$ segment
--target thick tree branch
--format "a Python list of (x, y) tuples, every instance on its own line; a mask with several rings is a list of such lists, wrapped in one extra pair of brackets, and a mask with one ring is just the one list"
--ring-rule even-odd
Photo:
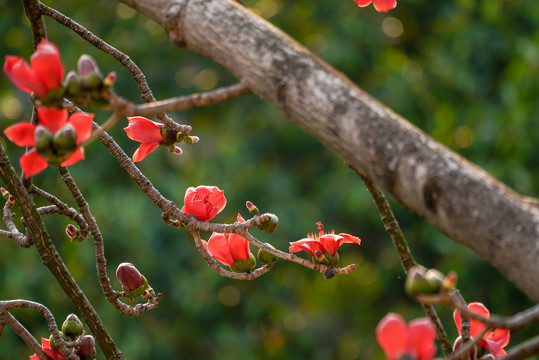
[(346, 78), (272, 25), (232, 0), (120, 0), (161, 24), (167, 31), (171, 41), (213, 59), (227, 68), (256, 94), (276, 106), (292, 121), (339, 155), (353, 168), (363, 173), (386, 190), (400, 202), (420, 215), (451, 238), (463, 244), (488, 260), (534, 300), (539, 302), (539, 208), (480, 169), (435, 141), (405, 120), (369, 96)]

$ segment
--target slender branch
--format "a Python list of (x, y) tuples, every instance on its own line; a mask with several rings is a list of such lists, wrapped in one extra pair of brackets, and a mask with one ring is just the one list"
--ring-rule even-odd
[[(364, 183), (367, 189), (371, 195), (377, 208), (386, 231), (390, 236), (399, 256), (402, 266), (406, 273), (416, 264), (404, 236), (387, 200), (381, 191), (377, 187), (372, 180), (368, 178), (361, 172), (349, 164), (347, 164), (361, 179)], [(449, 355), (452, 351), (452, 347), (446, 332), (435, 310), (433, 305), (422, 303), (421, 304), (426, 314), (431, 320), (436, 329), (438, 341), (439, 341), (445, 356)]]
[(508, 351), (506, 356), (499, 359), (501, 360), (515, 360), (526, 359), (532, 355), (539, 353), (539, 336), (534, 337), (513, 347)]
[(60, 167), (59, 171), (64, 182), (70, 191), (82, 214), (85, 220), (88, 225), (94, 239), (94, 245), (96, 253), (96, 266), (100, 285), (107, 300), (112, 303), (115, 308), (128, 315), (133, 316), (141, 316), (147, 311), (156, 307), (161, 296), (150, 298), (145, 304), (138, 304), (134, 307), (128, 305), (120, 301), (118, 298), (126, 295), (122, 292), (115, 291), (112, 287), (110, 280), (107, 274), (106, 265), (107, 263), (104, 250), (104, 240), (97, 223), (91, 213), (89, 205), (75, 183), (66, 167)]
[(0, 306), (0, 322), (7, 325), (11, 327), (15, 332), (34, 352), (38, 356), (40, 360), (49, 360), (48, 356), (42, 349), (41, 345), (37, 341), (23, 325), (4, 308)]
[(32, 31), (33, 45), (35, 49), (41, 40), (47, 38), (46, 28), (43, 20), (41, 10), (39, 6), (38, 1), (34, 0), (22, 0), (23, 7), (26, 15), (29, 19)]

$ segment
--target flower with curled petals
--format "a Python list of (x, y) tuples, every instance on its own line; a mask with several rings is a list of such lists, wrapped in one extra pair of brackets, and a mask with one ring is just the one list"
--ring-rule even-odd
[[(161, 123), (155, 122), (146, 118), (138, 116), (128, 117), (129, 125), (124, 129), (129, 138), (136, 141), (141, 142), (141, 144), (133, 155), (133, 162), (137, 162), (142, 161), (145, 157), (159, 146), (167, 146), (171, 152), (180, 155), (182, 152), (181, 148), (174, 145), (176, 142), (180, 141), (178, 138), (178, 131), (168, 127)], [(198, 141), (198, 137), (191, 137), (193, 143), (194, 142)]]
[[(42, 344), (42, 348), (45, 353), (53, 360), (65, 360), (65, 358), (61, 353), (61, 352), (57, 350), (53, 350), (51, 347), (50, 342), (48, 339), (42, 338), (41, 340)], [(31, 356), (30, 355), (30, 360), (39, 360), (39, 357), (35, 354)]]
[(224, 191), (220, 190), (217, 186), (207, 186), (202, 185), (195, 187), (189, 187), (186, 191), (184, 199), (184, 205), (181, 210), (184, 213), (195, 217), (201, 221), (208, 221), (214, 218), (218, 213), (222, 211), (226, 204), (226, 199), (224, 195)]
[(365, 7), (373, 3), (374, 6), (377, 11), (382, 12), (386, 12), (390, 10), (395, 8), (397, 4), (397, 0), (353, 0), (361, 7)]
[(58, 48), (52, 43), (44, 39), (37, 45), (35, 53), (30, 57), (31, 66), (24, 59), (14, 56), (6, 56), (3, 70), (13, 83), (20, 89), (26, 92), (35, 94), (42, 99), (46, 97), (47, 93), (51, 90), (62, 87), (62, 81), (64, 74), (64, 68), (61, 62)]
[(388, 313), (380, 322), (376, 328), (376, 337), (378, 342), (384, 351), (388, 360), (410, 359), (421, 360), (432, 360), (436, 353), (436, 348), (433, 342), (436, 337), (436, 332), (434, 326), (430, 320), (426, 318), (422, 318), (413, 320), (407, 325), (404, 320), (399, 314), (393, 313)]
[(27, 178), (44, 170), (48, 165), (57, 166), (67, 166), (72, 165), (84, 158), (84, 148), (78, 145), (90, 136), (92, 129), (93, 114), (88, 114), (80, 112), (72, 114), (68, 119), (68, 113), (66, 109), (37, 108), (39, 125), (23, 122), (12, 125), (4, 130), (5, 135), (18, 146), (28, 146), (33, 147), (20, 158), (20, 165)]
[(308, 234), (306, 238), (290, 243), (289, 251), (294, 252), (305, 251), (312, 255), (314, 262), (321, 263), (332, 266), (336, 266), (339, 260), (339, 256), (337, 251), (343, 243), (355, 243), (359, 245), (361, 241), (359, 238), (345, 233), (335, 234), (333, 230), (328, 233), (324, 233), (322, 222), (317, 222), (318, 228), (318, 234)]
[[(496, 329), (487, 331), (479, 342), (478, 345), (479, 347), (487, 350), (496, 358), (506, 355), (504, 348), (509, 342), (510, 338), (510, 331), (507, 329)], [(485, 318), (489, 318), (490, 314), (489, 310), (481, 302), (473, 302), (468, 304), (468, 310)], [(476, 338), (481, 335), (486, 326), (478, 320), (470, 319), (470, 335), (472, 338)], [(462, 320), (459, 310), (454, 310), (453, 317), (458, 330), (459, 335), (461, 335), (461, 330)]]

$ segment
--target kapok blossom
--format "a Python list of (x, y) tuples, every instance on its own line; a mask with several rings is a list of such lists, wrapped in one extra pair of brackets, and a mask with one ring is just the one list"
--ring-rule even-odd
[[(133, 155), (133, 162), (137, 162), (142, 161), (145, 157), (159, 146), (163, 146), (172, 147), (171, 151), (172, 151), (176, 154), (181, 154), (182, 150), (173, 144), (178, 141), (177, 139), (178, 131), (167, 127), (161, 123), (155, 122), (146, 118), (138, 116), (128, 117), (129, 125), (124, 129), (130, 139), (137, 141), (142, 143)], [(197, 141), (199, 139), (195, 137)]]
[(48, 164), (66, 166), (72, 165), (84, 158), (84, 148), (77, 145), (90, 137), (94, 115), (80, 112), (72, 114), (68, 119), (68, 113), (66, 109), (37, 108), (39, 126), (28, 122), (20, 122), (9, 127), (4, 130), (5, 135), (18, 146), (28, 146), (33, 147), (20, 158), (20, 165), (27, 178), (44, 170)]
[[(208, 242), (203, 241), (204, 246), (210, 255), (223, 264), (232, 267), (237, 260), (248, 260), (250, 252), (248, 240), (236, 233), (218, 233), (214, 232), (209, 239)], [(245, 222), (244, 218), (239, 213), (236, 219), (241, 223)]]
[(201, 221), (208, 221), (214, 218), (218, 213), (222, 211), (226, 204), (226, 199), (224, 195), (224, 191), (220, 190), (217, 186), (208, 186), (200, 185), (195, 188), (190, 186), (186, 191), (184, 199), (184, 205), (181, 210), (184, 213), (195, 217)]
[[(327, 234), (323, 230), (323, 225), (321, 222), (317, 222), (318, 228), (318, 234), (308, 234), (306, 238), (290, 243), (289, 251), (294, 252), (305, 251), (312, 255), (314, 259), (320, 262), (330, 255), (332, 257), (336, 255), (339, 248), (343, 243), (355, 243), (360, 245), (361, 241), (359, 238), (345, 233), (335, 234), (333, 230)], [(337, 264), (329, 264), (333, 266)]]
[(387, 360), (397, 360), (403, 356), (407, 356), (416, 360), (432, 360), (436, 353), (436, 348), (433, 342), (436, 337), (436, 332), (434, 326), (430, 320), (426, 318), (422, 318), (413, 320), (407, 325), (403, 318), (399, 314), (393, 313), (389, 313), (380, 321), (376, 328), (376, 334), (377, 340), (387, 356)]
[(34, 93), (41, 98), (45, 97), (48, 91), (62, 86), (62, 81), (64, 74), (64, 68), (61, 62), (58, 48), (52, 43), (44, 39), (38, 45), (35, 52), (30, 58), (31, 66), (22, 58), (14, 56), (6, 56), (3, 70), (13, 83), (20, 89), (29, 93)]
[[(494, 329), (487, 332), (478, 343), (479, 346), (489, 351), (496, 358), (506, 355), (504, 348), (509, 342), (510, 338), (510, 331), (507, 329)], [(489, 318), (490, 314), (489, 310), (481, 302), (473, 302), (468, 304), (468, 310), (485, 318)], [(482, 322), (472, 319), (470, 321), (470, 336), (475, 339), (482, 333), (486, 326)], [(458, 330), (459, 335), (461, 335), (461, 330), (462, 320), (459, 310), (454, 310), (453, 317)]]
[[(65, 360), (65, 358), (61, 353), (61, 352), (57, 350), (53, 350), (51, 347), (50, 342), (48, 339), (43, 338), (41, 339), (42, 347), (43, 351), (53, 360)], [(31, 356), (30, 355), (30, 360), (39, 360), (39, 357), (35, 354)]]
[(361, 7), (365, 7), (373, 3), (374, 6), (377, 11), (382, 12), (386, 12), (390, 10), (395, 8), (397, 4), (397, 0), (353, 0)]

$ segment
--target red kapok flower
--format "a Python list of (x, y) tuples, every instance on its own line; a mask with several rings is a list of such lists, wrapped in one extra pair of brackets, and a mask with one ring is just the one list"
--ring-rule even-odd
[(29, 93), (34, 93), (43, 99), (49, 90), (61, 87), (64, 74), (64, 68), (61, 62), (58, 48), (52, 43), (44, 39), (37, 47), (35, 52), (30, 58), (31, 67), (23, 58), (6, 55), (3, 70), (14, 84), (20, 89)]
[[(510, 338), (510, 331), (507, 329), (496, 329), (492, 330), (489, 330), (483, 337), (478, 344), (479, 346), (484, 348), (490, 352), (496, 358), (506, 355), (504, 348), (509, 342)], [(468, 311), (489, 319), (490, 314), (487, 308), (481, 302), (473, 302), (468, 304)], [(470, 335), (473, 339), (479, 337), (486, 326), (479, 321), (472, 319), (470, 321)], [(462, 320), (459, 310), (454, 310), (453, 317), (458, 330), (459, 335), (461, 335), (461, 330)]]
[(133, 117), (128, 117), (129, 125), (124, 129), (130, 139), (137, 141), (142, 143), (133, 155), (133, 162), (137, 162), (142, 161), (145, 157), (159, 146), (166, 146), (170, 148), (170, 150), (176, 154), (181, 154), (182, 150), (173, 144), (178, 141), (177, 137), (178, 133), (176, 130), (167, 127), (161, 123), (155, 122), (146, 118), (138, 116)]
[[(335, 234), (333, 230), (328, 233), (324, 233), (322, 222), (317, 222), (318, 228), (318, 234), (308, 234), (306, 238), (290, 243), (289, 251), (292, 252), (306, 251), (313, 256), (313, 258), (320, 262), (329, 256), (333, 257), (336, 255), (339, 248), (343, 243), (355, 243), (359, 245), (361, 241), (359, 238), (345, 233)], [(337, 265), (331, 263), (328, 265)], [(336, 261), (338, 262), (338, 257)]]
[(436, 348), (433, 343), (436, 337), (436, 332), (434, 327), (430, 320), (426, 318), (422, 318), (413, 320), (407, 326), (404, 320), (399, 314), (393, 313), (388, 313), (380, 322), (376, 328), (376, 334), (377, 340), (387, 356), (388, 360), (396, 360), (405, 355), (407, 355), (417, 360), (432, 360), (436, 353)]
[[(61, 352), (57, 350), (53, 350), (50, 345), (50, 343), (48, 339), (42, 338), (41, 340), (42, 344), (42, 348), (45, 353), (53, 360), (65, 360), (65, 358), (61, 353)], [(31, 356), (30, 355), (30, 360), (39, 360), (39, 357), (35, 354)]]
[(224, 191), (220, 190), (217, 186), (208, 186), (200, 185), (195, 188), (190, 186), (186, 191), (184, 199), (184, 205), (181, 210), (183, 212), (188, 215), (194, 216), (201, 221), (208, 221), (214, 218), (226, 205), (226, 199), (224, 195)]
[(90, 137), (94, 115), (80, 112), (72, 114), (68, 120), (68, 113), (66, 109), (37, 108), (39, 125), (23, 122), (15, 124), (5, 129), (4, 132), (9, 139), (17, 145), (34, 147), (20, 158), (20, 165), (27, 178), (44, 170), (48, 164), (66, 166), (72, 165), (80, 160), (84, 159), (84, 148), (76, 146)]
[[(203, 241), (205, 248), (210, 254), (210, 255), (223, 264), (231, 267), (238, 260), (248, 260), (250, 252), (248, 240), (236, 233), (218, 233), (214, 232), (207, 242)], [(239, 213), (236, 219), (241, 223), (246, 222)]]
[(353, 0), (361, 7), (365, 7), (373, 3), (374, 6), (377, 11), (382, 12), (386, 12), (390, 10), (395, 8), (397, 4), (397, 0)]

